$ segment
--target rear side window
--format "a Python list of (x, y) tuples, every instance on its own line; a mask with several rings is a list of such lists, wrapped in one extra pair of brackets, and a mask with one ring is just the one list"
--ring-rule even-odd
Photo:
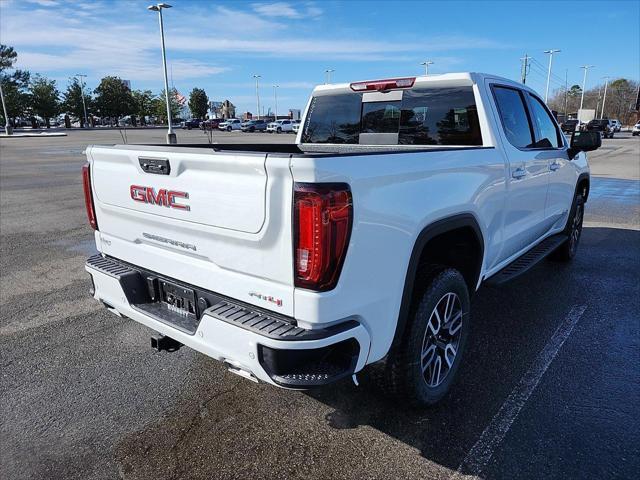
[(405, 145), (483, 145), (473, 91), (470, 87), (459, 87), (420, 89), (403, 91), (402, 100), (362, 102), (362, 94), (358, 93), (314, 97), (311, 102), (302, 138), (302, 143), (360, 143), (360, 133), (373, 134), (398, 134), (398, 144)]
[(541, 101), (537, 97), (527, 94), (530, 100), (532, 117), (537, 128), (535, 148), (557, 148), (562, 146), (560, 137), (553, 120)]
[(531, 128), (524, 103), (524, 99), (519, 91), (515, 89), (495, 86), (493, 89), (496, 101), (505, 133), (508, 140), (513, 146), (520, 148), (529, 148), (533, 147), (533, 141)]

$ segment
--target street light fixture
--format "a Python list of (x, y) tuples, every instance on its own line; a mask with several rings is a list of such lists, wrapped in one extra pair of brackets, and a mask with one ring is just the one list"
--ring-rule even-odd
[(273, 85), (274, 92), (275, 108), (275, 119), (277, 122), (278, 118), (278, 113), (277, 94), (277, 88), (279, 88), (279, 85)]
[(429, 65), (431, 65), (435, 63), (432, 61), (428, 61), (428, 60), (421, 63), (419, 64), (425, 67), (425, 76), (428, 76), (428, 71)]
[(89, 126), (86, 107), (84, 92), (84, 80), (87, 76), (88, 75), (80, 74), (75, 74), (77, 75), (75, 76), (80, 78), (81, 86), (81, 92), (82, 100), (84, 115), (84, 120), (85, 120), (84, 124), (85, 128), (88, 128)]
[(580, 67), (580, 68), (584, 69), (583, 85), (582, 88), (580, 106), (580, 110), (582, 110), (584, 98), (584, 94), (586, 85), (587, 72), (589, 68), (591, 68), (596, 67), (593, 65), (585, 65)]
[(543, 53), (548, 54), (549, 54), (549, 62), (547, 80), (546, 84), (545, 99), (545, 103), (547, 103), (549, 90), (551, 72), (552, 68), (552, 64), (553, 54), (557, 53), (562, 51), (559, 49), (551, 49), (543, 52)]
[(325, 84), (327, 84), (331, 83), (331, 73), (335, 71), (334, 69), (326, 69), (325, 72)]
[(254, 74), (253, 77), (255, 78), (256, 84), (256, 91), (257, 111), (257, 118), (259, 121), (260, 117), (260, 108), (259, 89), (259, 80), (261, 77), (261, 75)]
[(176, 134), (173, 132), (172, 125), (170, 102), (168, 81), (166, 59), (165, 44), (163, 22), (162, 9), (173, 7), (171, 5), (164, 3), (159, 3), (159, 4), (147, 6), (148, 10), (158, 12), (160, 29), (162, 54), (164, 77), (166, 106), (168, 123), (167, 142), (169, 144), (176, 144), (177, 142)]

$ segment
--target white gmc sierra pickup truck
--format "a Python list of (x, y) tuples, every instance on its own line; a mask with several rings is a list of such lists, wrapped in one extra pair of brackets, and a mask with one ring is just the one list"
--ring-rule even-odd
[(463, 356), (470, 325), (470, 296), (484, 283), (499, 284), (521, 274), (547, 255), (568, 261), (576, 254), (590, 182), (585, 152), (601, 146), (598, 132), (575, 132), (568, 143), (540, 96), (525, 86), (490, 74), (462, 73), (317, 86), (313, 91), (294, 145), (136, 145), (88, 146), (83, 178), (87, 211), (99, 254), (88, 259), (86, 269), (92, 277), (92, 295), (114, 313), (131, 318), (160, 333), (151, 340), (155, 348), (172, 350), (184, 345), (224, 362), (233, 373), (283, 387), (305, 389), (353, 376), (369, 364), (386, 387), (415, 405), (430, 405), (441, 399), (451, 387)]

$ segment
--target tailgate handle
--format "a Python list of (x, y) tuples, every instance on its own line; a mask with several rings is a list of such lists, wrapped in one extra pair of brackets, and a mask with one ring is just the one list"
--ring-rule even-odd
[(170, 171), (170, 164), (168, 159), (159, 158), (139, 157), (139, 162), (140, 166), (144, 172), (154, 174), (165, 175), (169, 175)]

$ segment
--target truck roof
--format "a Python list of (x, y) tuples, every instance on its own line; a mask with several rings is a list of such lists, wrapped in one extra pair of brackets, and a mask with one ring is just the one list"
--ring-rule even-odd
[[(503, 83), (534, 92), (529, 87), (513, 80), (491, 74), (476, 72), (459, 72), (457, 73), (435, 74), (424, 76), (415, 76), (415, 81), (412, 88), (434, 86), (442, 87), (451, 86), (465, 86), (484, 83), (484, 79), (498, 80)], [(352, 93), (351, 84), (365, 82), (380, 80), (381, 79), (368, 79), (366, 80), (357, 80), (353, 82), (346, 83), (326, 84), (316, 86), (313, 91), (313, 95), (323, 95), (339, 93)], [(397, 78), (408, 78), (406, 77), (398, 76)]]

